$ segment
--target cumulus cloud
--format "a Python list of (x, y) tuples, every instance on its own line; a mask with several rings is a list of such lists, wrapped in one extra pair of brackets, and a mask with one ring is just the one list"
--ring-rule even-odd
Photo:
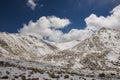
[(87, 30), (83, 30), (73, 29), (67, 33), (64, 33), (60, 30), (59, 29), (66, 27), (71, 23), (69, 19), (63, 18), (63, 19), (53, 16), (47, 16), (49, 17), (42, 16), (44, 17), (40, 17), (36, 22), (30, 21), (27, 26), (25, 23), (22, 29), (21, 28), (19, 32), (22, 34), (37, 34), (38, 36), (38, 33), (40, 37), (46, 39), (51, 40), (49, 41), (60, 42), (65, 42), (74, 40), (78, 40), (79, 38), (84, 39), (86, 37), (88, 37), (88, 33), (90, 36), (91, 31)]
[(48, 17), (49, 23), (50, 21), (50, 26), (54, 28), (63, 28), (69, 24), (70, 24), (70, 21), (67, 19), (61, 19), (54, 16), (50, 17)]
[(100, 16), (98, 17), (97, 15), (93, 14), (92, 14), (88, 17), (85, 19), (85, 21), (87, 25), (87, 29), (97, 30), (103, 27), (109, 28), (120, 29), (120, 5), (119, 5), (116, 7), (111, 11), (110, 10), (111, 15), (107, 16), (108, 17)]
[(31, 21), (27, 24), (29, 25), (24, 24), (22, 30), (21, 28), (19, 32), (22, 34), (28, 34), (30, 33), (39, 35), (41, 38), (56, 42), (65, 42), (75, 40), (83, 40), (87, 38), (92, 35), (94, 30), (96, 31), (97, 30), (103, 27), (110, 28), (120, 29), (120, 5), (119, 5), (113, 9), (110, 13), (112, 14), (106, 17), (102, 16), (97, 17), (99, 16), (96, 16), (98, 15), (92, 14), (88, 17), (85, 19), (86, 25), (87, 27), (84, 29), (71, 29), (68, 33), (64, 33), (59, 29), (66, 27), (70, 24), (71, 24), (70, 20), (65, 18), (61, 18), (63, 19), (53, 16), (47, 16), (49, 17), (44, 16), (39, 18), (36, 22)]
[[(59, 41), (58, 38), (59, 37), (63, 35), (63, 32), (58, 29), (63, 28), (70, 24), (70, 23), (69, 19), (61, 19), (57, 17), (53, 16), (46, 17), (44, 16), (42, 17), (40, 17), (36, 22), (30, 21), (27, 26), (25, 23), (22, 29), (20, 29), (20, 33), (25, 34), (31, 33), (35, 33), (40, 35), (44, 38), (48, 38), (47, 37), (51, 40), (54, 41), (55, 40)], [(53, 37), (54, 35), (55, 37), (56, 38)]]
[(27, 4), (33, 11), (37, 5), (35, 2), (35, 0), (28, 0)]

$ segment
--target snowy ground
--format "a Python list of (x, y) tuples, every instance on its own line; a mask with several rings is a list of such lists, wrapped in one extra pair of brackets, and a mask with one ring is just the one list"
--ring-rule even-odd
[(8, 59), (4, 58), (0, 58), (0, 80), (120, 80), (120, 78), (119, 73), (118, 73), (114, 71), (104, 71), (105, 75), (104, 75), (102, 71), (96, 71), (82, 70), (78, 70), (80, 69), (76, 70), (68, 69), (60, 67), (53, 66), (49, 64), (35, 62), (25, 61), (13, 60), (6, 58)]

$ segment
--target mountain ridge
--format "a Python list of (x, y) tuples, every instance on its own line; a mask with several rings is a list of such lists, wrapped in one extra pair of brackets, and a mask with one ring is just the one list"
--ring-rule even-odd
[[(61, 44), (57, 45), (48, 41), (40, 39), (39, 36), (30, 34), (25, 35), (17, 34), (11, 34), (3, 32), (4, 33), (0, 33), (0, 79), (4, 79), (11, 80), (11, 79), (20, 80), (47, 80), (67, 80), (75, 80), (73, 79), (80, 80), (94, 80), (92, 79), (101, 80), (107, 80), (109, 79), (118, 80), (120, 79), (119, 74), (120, 74), (119, 70), (120, 64), (120, 31), (112, 29), (102, 28), (95, 33), (90, 37), (85, 39), (85, 40), (78, 42), (75, 41)], [(64, 48), (60, 48), (58, 47), (63, 47), (61, 46), (65, 46)]]
[(41, 39), (38, 38), (34, 36), (28, 35), (15, 34), (11, 34), (3, 32), (4, 33), (0, 33), (0, 50), (1, 48), (0, 52), (1, 51), (0, 53), (3, 53), (3, 56), (6, 52), (6, 55), (9, 54), (8, 57), (11, 55), (12, 58), (12, 56), (16, 57), (14, 55), (23, 57), (27, 59), (27, 57), (31, 58), (32, 57), (37, 57), (35, 58), (42, 56), (40, 55), (51, 54), (56, 53), (57, 47), (53, 46), (55, 45), (49, 44)]
[[(14, 58), (14, 57), (22, 59), (34, 60), (40, 62), (50, 63), (57, 66), (62, 66), (72, 68), (87, 68), (92, 69), (93, 66), (97, 66), (93, 69), (98, 69), (102, 70), (103, 66), (106, 69), (112, 68), (116, 68), (117, 67), (113, 64), (116, 64), (116, 61), (120, 62), (119, 61), (118, 57), (120, 56), (120, 50), (119, 52), (120, 46), (120, 30), (118, 30), (107, 28), (102, 28), (95, 33), (89, 38), (85, 39), (86, 40), (81, 41), (74, 46), (68, 49), (62, 50), (61, 50), (54, 44), (48, 42), (37, 37), (38, 36), (30, 35), (13, 34), (5, 33), (0, 33), (0, 43), (1, 55)], [(71, 44), (73, 45), (72, 42)], [(13, 53), (11, 54), (8, 53)], [(22, 45), (22, 49), (21, 47)]]

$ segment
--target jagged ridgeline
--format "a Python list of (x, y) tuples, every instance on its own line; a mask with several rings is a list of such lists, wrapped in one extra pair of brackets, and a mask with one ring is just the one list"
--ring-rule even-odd
[[(86, 75), (86, 79), (90, 79), (91, 78), (87, 78), (91, 76), (96, 78), (103, 77), (109, 76), (111, 79), (111, 73), (113, 77), (114, 75), (115, 80), (117, 80), (118, 77), (119, 79), (120, 56), (120, 30), (111, 29), (107, 28), (102, 28), (99, 30), (94, 34), (88, 38), (80, 42), (76, 45), (71, 48), (63, 50), (62, 50), (54, 44), (48, 41), (43, 40), (36, 36), (37, 35), (28, 34), (30, 35), (14, 34), (6, 33), (4, 32), (0, 33), (0, 63), (1, 61), (0, 67), (0, 74), (4, 73), (4, 71), (8, 70), (8, 67), (15, 67), (11, 69), (16, 69), (22, 71), (22, 69), (27, 71), (23, 72), (20, 72), (25, 74), (22, 75), (26, 75), (27, 73), (25, 72), (31, 73), (27, 70), (33, 71), (36, 73), (40, 73), (37, 79), (34, 80), (44, 80), (43, 77), (53, 80), (53, 78), (56, 80), (57, 79), (63, 80), (66, 79), (77, 79), (77, 80), (81, 79), (82, 80)], [(26, 78), (30, 79), (31, 77), (29, 76)], [(25, 76), (23, 77), (24, 76), (21, 77), (26, 79)], [(38, 71), (42, 71), (42, 74)], [(4, 66), (2, 65), (1, 64), (4, 64)], [(72, 76), (73, 74), (74, 76), (74, 77)], [(35, 76), (33, 77), (34, 79), (35, 77)], [(54, 77), (52, 78), (50, 76)], [(41, 76), (42, 78), (39, 77)], [(99, 80), (101, 79), (96, 79)]]

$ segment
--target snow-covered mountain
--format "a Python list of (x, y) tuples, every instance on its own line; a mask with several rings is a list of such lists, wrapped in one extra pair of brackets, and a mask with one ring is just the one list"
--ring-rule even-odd
[(112, 69), (118, 69), (120, 64), (120, 31), (118, 30), (102, 28), (94, 34), (89, 38), (86, 39), (70, 49), (68, 49), (58, 52), (58, 54), (52, 55), (47, 55), (44, 57), (44, 61), (48, 61), (52, 63), (52, 64), (56, 64), (57, 65), (71, 68), (76, 69), (74, 68), (87, 69), (87, 68), (90, 69), (100, 70), (107, 69), (105, 70)]
[[(96, 75), (98, 75), (98, 72), (101, 71), (111, 71), (116, 72), (115, 75), (117, 74), (118, 77), (117, 70), (119, 71), (120, 65), (120, 30), (118, 30), (107, 28), (102, 28), (99, 30), (94, 34), (90, 37), (82, 41), (75, 41), (59, 44), (52, 43), (41, 39), (35, 35), (30, 35), (32, 34), (27, 35), (17, 34), (11, 34), (3, 32), (4, 33), (0, 33), (0, 59), (1, 61), (6, 63), (6, 60), (3, 58), (8, 58), (16, 60), (20, 60), (27, 61), (24, 63), (28, 64), (26, 63), (30, 61), (36, 61), (38, 62), (31, 62), (30, 65), (39, 63), (41, 67), (42, 66), (45, 65), (43, 70), (46, 70), (46, 68), (51, 69), (51, 70), (48, 70), (48, 72), (52, 70), (53, 72), (56, 72), (61, 70), (66, 71), (64, 74), (68, 73), (73, 73), (78, 76), (80, 76), (79, 74), (81, 74), (81, 71), (88, 70), (95, 72)], [(16, 65), (20, 66), (22, 64), (16, 64), (16, 62), (12, 62)], [(40, 76), (44, 76), (43, 73), (42, 75), (38, 75)], [(61, 80), (64, 80), (62, 77)], [(38, 65), (36, 68), (39, 67)], [(24, 65), (21, 66), (24, 67)], [(106, 73), (109, 74), (109, 72)], [(78, 77), (76, 79), (78, 80)], [(9, 63), (11, 62), (10, 60)]]
[(119, 67), (120, 63), (120, 59), (119, 61), (120, 55), (120, 31), (118, 30), (105, 28), (101, 28), (99, 31), (94, 34), (89, 38), (80, 43), (71, 49), (74, 53), (75, 51), (75, 54), (79, 56), (79, 60), (81, 64), (85, 67), (86, 66), (87, 68), (94, 69), (107, 69)]
[(3, 32), (1, 33), (0, 34), (0, 55), (7, 57), (9, 57), (19, 59), (29, 59), (27, 60), (32, 59), (36, 59), (42, 56), (42, 55), (51, 54), (55, 54), (57, 52), (58, 48), (55, 46), (45, 41), (34, 35), (29, 35), (31, 34), (27, 35), (15, 34), (11, 34)]
[[(65, 43), (58, 44), (52, 43), (49, 42), (41, 39), (35, 35), (30, 35), (32, 34), (27, 35), (15, 34), (11, 34), (3, 32), (4, 33), (0, 33), (0, 52), (1, 56), (9, 57), (11, 58), (18, 59), (35, 60), (40, 62), (41, 61), (48, 63), (51, 63), (55, 65), (62, 66), (66, 66), (78, 68), (84, 67), (92, 69), (91, 68), (96, 65), (96, 69), (99, 69), (112, 67), (112, 68), (117, 66), (113, 66), (113, 64), (120, 65), (115, 62), (119, 63), (120, 51), (120, 31), (118, 30), (106, 28), (102, 28), (94, 34), (89, 38), (88, 38), (83, 41), (73, 41)], [(56, 47), (57, 46), (59, 47)]]
[(80, 40), (74, 40), (72, 41), (59, 43), (54, 43), (53, 41), (53, 44), (61, 50), (64, 50), (69, 49), (73, 47), (81, 42)]

